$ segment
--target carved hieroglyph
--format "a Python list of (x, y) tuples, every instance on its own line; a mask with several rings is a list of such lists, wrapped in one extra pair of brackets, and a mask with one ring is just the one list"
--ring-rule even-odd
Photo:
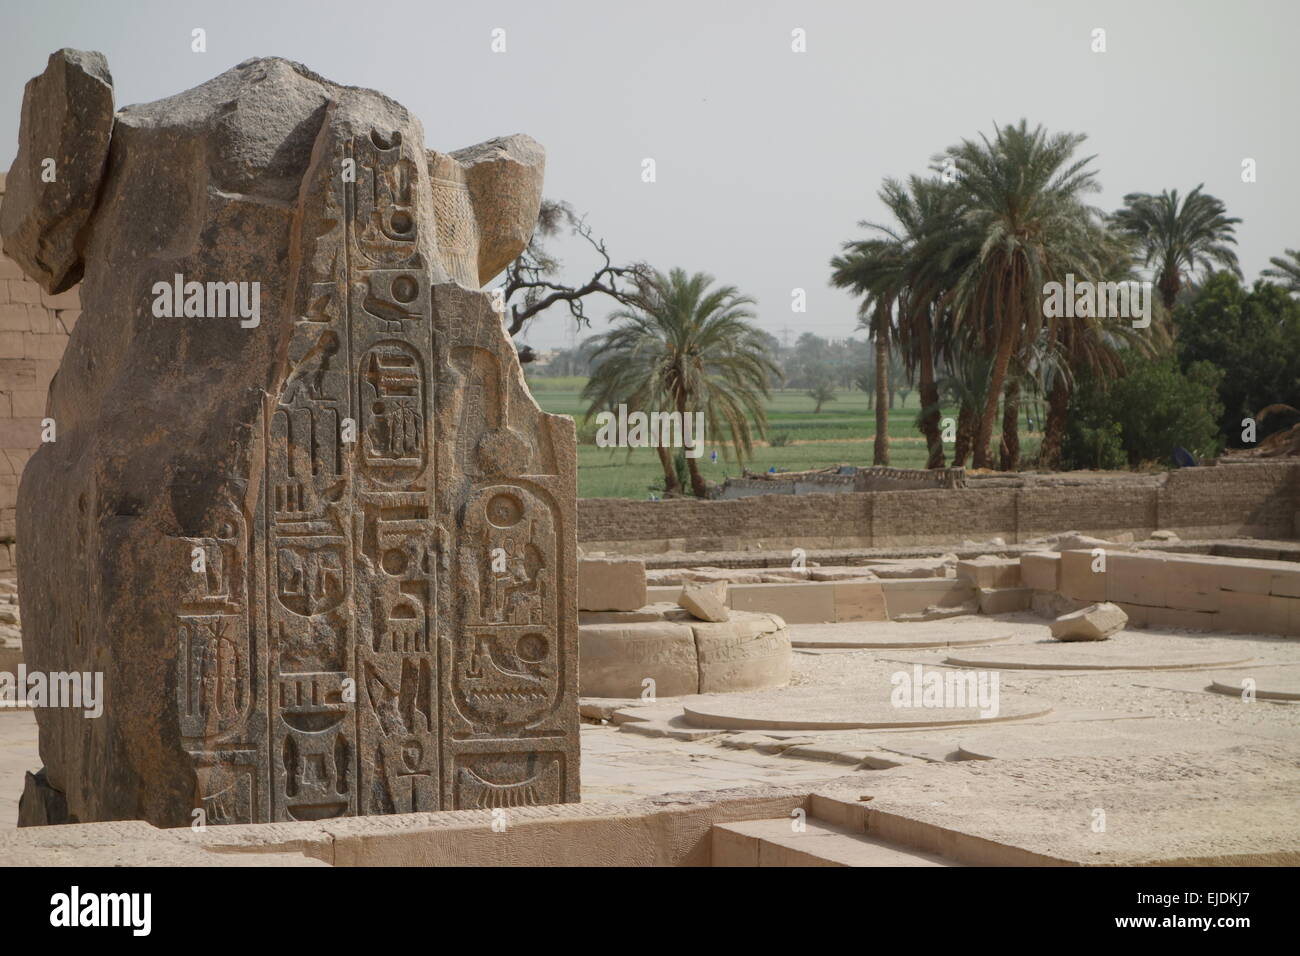
[[(70, 818), (142, 817), (160, 824), (187, 824), (198, 807), (210, 823), (327, 819), (339, 816), (556, 803), (578, 799), (574, 427), (537, 409), (489, 294), (475, 290), (523, 249), (540, 202), (541, 150), (522, 136), (451, 154), (426, 152), (419, 122), (379, 93), (338, 87), (285, 60), (250, 61), (175, 100), (151, 104), (118, 114), (85, 262), (84, 312), (50, 395), (60, 437), (31, 459), (20, 494), (21, 588), (32, 659), (51, 671), (106, 661), (105, 731), (88, 733), (67, 713), (38, 713), (48, 785), (66, 793)], [(263, 321), (254, 329), (229, 318), (156, 319), (140, 291), (175, 274), (199, 281), (261, 281)], [(170, 197), (176, 221), (128, 260), (119, 245), (139, 233), (147, 151), (163, 139), (177, 156), (169, 177), (152, 171), (154, 193)], [(254, 151), (240, 156), (211, 155), (215, 148)]]

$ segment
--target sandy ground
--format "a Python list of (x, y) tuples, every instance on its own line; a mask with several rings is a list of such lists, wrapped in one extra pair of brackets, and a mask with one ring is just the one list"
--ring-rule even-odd
[[(1153, 858), (1201, 861), (1271, 850), (1284, 862), (1300, 861), (1300, 703), (1244, 700), (1208, 690), (1213, 680), (1294, 686), (1300, 671), (1300, 640), (1128, 630), (1113, 646), (1117, 658), (1142, 649), (1151, 664), (1170, 659), (1251, 661), (1246, 664), (1171, 671), (1141, 670), (1079, 671), (999, 670), (1000, 693), (1006, 698), (1021, 695), (1051, 702), (1051, 713), (1029, 719), (913, 729), (801, 730), (713, 730), (684, 721), (681, 700), (663, 700), (635, 710), (637, 721), (583, 722), (583, 800), (625, 802), (668, 792), (713, 791), (758, 785), (861, 789), (881, 806), (903, 807), (909, 815), (1052, 854), (1102, 862), (1137, 862)], [(892, 675), (916, 664), (943, 672), (945, 659), (968, 648), (796, 650), (791, 694), (780, 689), (748, 695), (775, 714), (799, 714), (798, 701), (822, 689), (826, 701), (877, 706), (889, 697)], [(25, 772), (40, 766), (33, 713), (0, 710), (0, 828), (13, 828)], [(1051, 639), (1042, 620), (1023, 614), (943, 621), (955, 640), (993, 632), (1008, 639), (987, 647), (1002, 658)], [(866, 638), (886, 638), (898, 624), (808, 625)], [(1107, 817), (1107, 827), (1097, 830), (1098, 812)]]

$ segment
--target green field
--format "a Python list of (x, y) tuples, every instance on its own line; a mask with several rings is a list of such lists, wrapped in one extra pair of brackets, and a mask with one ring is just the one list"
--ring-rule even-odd
[[(753, 458), (744, 464), (751, 471), (795, 471), (841, 464), (870, 465), (874, 438), (874, 411), (868, 407), (867, 395), (860, 391), (839, 390), (836, 402), (826, 404), (818, 415), (813, 413), (814, 403), (803, 391), (774, 391), (767, 406), (769, 436), (787, 435), (792, 443), (781, 447), (755, 446)], [(578, 450), (578, 496), (648, 499), (652, 488), (662, 489), (662, 471), (654, 448), (601, 448), (581, 443)], [(892, 408), (889, 423), (891, 466), (907, 468), (924, 468), (926, 460), (926, 447), (915, 423), (920, 402), (915, 390)], [(570, 415), (581, 420), (587, 407), (578, 398), (585, 380), (578, 378), (539, 378), (529, 382), (535, 398), (547, 412)], [(710, 439), (700, 463), (702, 473), (710, 483), (741, 474), (741, 466)], [(1023, 410), (1021, 420), (1021, 455), (1033, 455), (1040, 439), (1037, 411), (1034, 431), (1029, 430)], [(720, 457), (716, 464), (709, 460), (709, 452), (716, 447)], [(945, 409), (944, 414), (956, 417), (956, 409)]]

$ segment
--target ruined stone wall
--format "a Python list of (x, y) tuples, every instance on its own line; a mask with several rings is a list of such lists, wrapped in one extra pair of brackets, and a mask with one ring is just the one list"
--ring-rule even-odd
[[(15, 504), (19, 479), (29, 457), (40, 444), (40, 422), (44, 414), (47, 388), (58, 366), (71, 331), (81, 313), (78, 287), (54, 296), (44, 292), (37, 283), (25, 277), (19, 266), (0, 252), (0, 574), (14, 569)], [(5, 175), (0, 172), (0, 201), (5, 193)]]
[(1290, 539), (1295, 533), (1295, 513), (1300, 501), (1300, 463), (1270, 462), (1189, 469), (1154, 478), (1137, 476), (1082, 484), (796, 496), (781, 493), (729, 501), (584, 499), (579, 502), (579, 539), (586, 549), (630, 552), (672, 550), (734, 550), (776, 548), (892, 547), (988, 539), (998, 535), (1013, 543), (1056, 532), (1075, 530), (1102, 536), (1109, 532), (1173, 530), (1185, 538), (1246, 536)]

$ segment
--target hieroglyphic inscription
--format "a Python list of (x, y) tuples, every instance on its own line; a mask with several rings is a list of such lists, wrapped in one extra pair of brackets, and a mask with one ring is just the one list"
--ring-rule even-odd
[[(233, 507), (230, 521), (202, 545), (212, 556), (180, 618), (179, 690), (187, 737), (209, 823), (296, 820), (467, 807), (496, 808), (577, 799), (576, 761), (571, 759), (576, 687), (570, 655), (574, 609), (560, 582), (572, 579), (572, 517), (557, 502), (572, 492), (556, 474), (553, 439), (540, 413), (522, 407), (508, 363), (516, 361), (484, 294), (434, 283), (427, 251), (438, 238), (470, 256), (459, 218), (473, 219), (461, 186), (440, 196), (421, 163), (420, 148), (395, 130), (352, 131), (329, 110), (303, 192), (292, 279), (293, 323), (283, 387), (265, 401), (260, 429), (261, 491), (248, 515)], [(434, 223), (421, 221), (421, 208), (434, 209)]]

